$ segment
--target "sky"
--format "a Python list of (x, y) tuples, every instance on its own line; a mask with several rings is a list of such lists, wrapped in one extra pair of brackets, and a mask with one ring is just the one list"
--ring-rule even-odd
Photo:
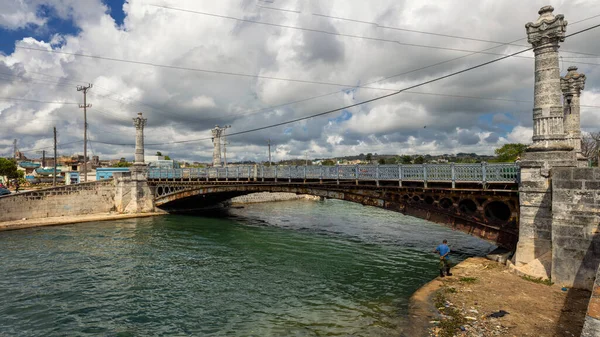
[[(268, 157), (267, 141), (271, 139), (273, 159), (320, 158), (371, 153), (388, 154), (445, 154), (471, 152), (490, 154), (505, 143), (531, 143), (534, 69), (532, 51), (382, 99), (341, 109), (528, 48), (524, 24), (536, 20), (539, 8), (550, 3), (568, 21), (567, 34), (600, 24), (600, 11), (595, 0), (531, 1), (460, 0), (456, 1), (387, 0), (10, 0), (3, 2), (0, 23), (0, 156), (12, 156), (13, 138), (28, 158), (41, 157), (41, 150), (52, 151), (54, 126), (57, 131), (59, 155), (83, 154), (83, 94), (75, 88), (79, 85), (93, 84), (87, 95), (88, 147), (88, 155), (99, 155), (101, 159), (134, 157), (135, 130), (132, 120), (140, 111), (148, 121), (145, 131), (146, 155), (160, 151), (177, 160), (210, 162), (212, 157), (211, 127), (228, 125), (227, 161), (264, 160)], [(600, 129), (600, 37), (600, 27), (572, 37), (561, 44), (561, 76), (573, 64), (588, 77), (582, 96), (582, 129), (588, 132)], [(307, 117), (331, 110), (338, 111), (311, 118)], [(272, 125), (278, 126), (245, 133)]]

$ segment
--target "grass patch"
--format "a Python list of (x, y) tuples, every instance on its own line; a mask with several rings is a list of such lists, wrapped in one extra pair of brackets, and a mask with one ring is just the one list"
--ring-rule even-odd
[(527, 281), (533, 282), (534, 283), (543, 284), (548, 286), (552, 286), (554, 283), (549, 279), (536, 278), (526, 275), (525, 275), (521, 277), (521, 278)]
[(446, 289), (445, 287), (445, 292), (448, 293), (455, 293), (458, 291), (455, 288), (451, 287), (447, 287)]
[(460, 282), (465, 283), (471, 284), (476, 282), (477, 280), (477, 278), (471, 277), (461, 277), (459, 280)]
[(444, 288), (436, 293), (434, 299), (434, 303), (436, 307), (437, 307), (441, 314), (448, 316), (448, 318), (443, 318), (437, 326), (440, 330), (438, 336), (443, 337), (453, 337), (460, 328), (460, 326), (464, 325), (466, 320), (459, 310), (453, 307), (445, 307), (447, 300), (445, 296), (446, 291), (452, 293), (457, 291), (453, 288)]

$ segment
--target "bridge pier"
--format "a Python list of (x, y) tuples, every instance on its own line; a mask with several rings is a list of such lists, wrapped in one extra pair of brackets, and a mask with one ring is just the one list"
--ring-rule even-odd
[(154, 195), (148, 183), (147, 176), (147, 171), (143, 168), (136, 167), (132, 167), (130, 172), (114, 172), (115, 194), (115, 207), (117, 212), (122, 213), (141, 213), (154, 212)]
[(558, 167), (576, 167), (576, 162), (574, 150), (566, 141), (563, 111), (561, 100), (562, 95), (558, 51), (560, 42), (564, 41), (567, 23), (562, 15), (553, 15), (553, 6), (544, 6), (539, 11), (540, 17), (534, 22), (526, 23), (528, 42), (533, 45), (535, 57), (535, 76), (533, 122), (533, 143), (526, 151), (521, 162), (521, 181), (519, 189), (520, 203), (519, 240), (515, 257), (516, 268), (525, 268), (528, 263), (537, 267), (528, 269), (526, 273), (547, 279), (551, 274), (552, 228), (552, 216), (551, 169)]

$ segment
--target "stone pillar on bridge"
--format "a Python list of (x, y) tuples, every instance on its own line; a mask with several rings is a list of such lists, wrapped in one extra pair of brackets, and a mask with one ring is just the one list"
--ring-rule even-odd
[(533, 118), (533, 143), (525, 152), (520, 163), (521, 180), (519, 188), (520, 204), (519, 239), (515, 256), (516, 267), (527, 269), (526, 273), (542, 277), (549, 277), (551, 272), (552, 254), (552, 223), (551, 168), (576, 166), (575, 152), (567, 142), (563, 122), (564, 118), (561, 100), (562, 94), (558, 51), (560, 42), (564, 41), (567, 23), (562, 15), (553, 15), (553, 6), (544, 6), (539, 11), (540, 16), (537, 20), (526, 24), (528, 42), (532, 44), (535, 57), (535, 78)]
[(142, 113), (138, 113), (137, 117), (133, 119), (134, 125), (136, 129), (136, 135), (135, 158), (134, 165), (130, 168), (130, 172), (114, 172), (114, 178), (116, 190), (115, 199), (115, 208), (120, 213), (141, 213), (154, 211), (154, 197), (147, 180), (148, 168), (144, 161), (144, 130), (147, 120), (142, 117)]
[(223, 130), (223, 128), (221, 128), (217, 124), (214, 129), (210, 130), (212, 131), (212, 140), (214, 145), (213, 154), (213, 167), (220, 167), (221, 165), (221, 138)]
[(578, 67), (572, 66), (568, 68), (568, 72), (565, 76), (561, 78), (561, 86), (563, 94), (564, 110), (564, 126), (567, 141), (574, 149), (579, 167), (587, 167), (588, 165), (587, 160), (582, 153), (581, 143), (582, 139), (580, 121), (580, 99), (581, 91), (584, 89), (586, 77), (585, 75), (577, 72)]

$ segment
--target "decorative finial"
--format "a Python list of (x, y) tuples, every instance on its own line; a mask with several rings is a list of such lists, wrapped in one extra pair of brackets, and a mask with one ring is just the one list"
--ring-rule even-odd
[(577, 71), (578, 69), (579, 68), (575, 66), (571, 66), (566, 70), (571, 71)]
[(543, 15), (545, 13), (552, 13), (554, 10), (553, 6), (549, 5), (545, 6), (543, 6), (538, 12), (538, 14)]

